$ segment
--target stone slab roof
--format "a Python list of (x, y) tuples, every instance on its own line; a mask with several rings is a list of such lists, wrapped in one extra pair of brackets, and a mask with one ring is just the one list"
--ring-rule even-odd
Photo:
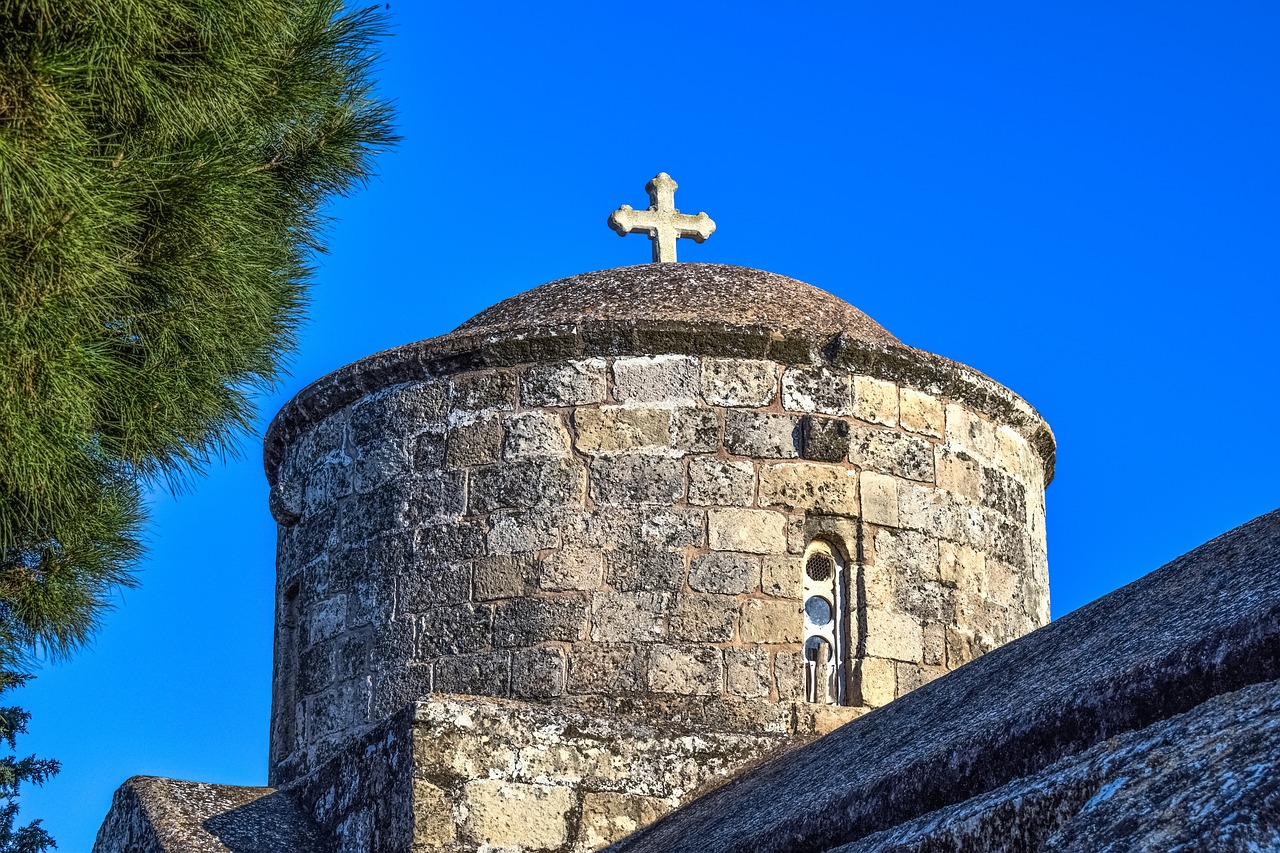
[(691, 323), (710, 322), (771, 328), (780, 332), (795, 331), (824, 336), (842, 334), (880, 345), (902, 345), (898, 339), (862, 311), (836, 296), (807, 283), (762, 270), (720, 264), (676, 263), (648, 264), (592, 272), (554, 281), (516, 295), (483, 311), (460, 326), (457, 332), (518, 333), (542, 326), (604, 321), (663, 320)]
[(319, 841), (313, 825), (287, 796), (271, 788), (218, 785), (136, 775), (125, 782), (117, 791), (93, 847), (94, 853), (280, 853), (285, 850), (324, 853), (328, 848)]
[(1280, 737), (1275, 722), (1280, 680), (1280, 515), (1278, 510), (1229, 532), (1125, 587), (1007, 645), (816, 741), (764, 765), (610, 848), (618, 853), (836, 851), (1043, 850), (1156, 849), (1280, 849)]

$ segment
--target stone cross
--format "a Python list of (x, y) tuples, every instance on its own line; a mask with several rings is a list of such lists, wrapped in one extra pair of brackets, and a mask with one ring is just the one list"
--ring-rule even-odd
[(681, 214), (674, 206), (674, 193), (679, 186), (667, 173), (661, 172), (645, 186), (651, 202), (648, 210), (636, 210), (626, 204), (610, 214), (608, 225), (621, 236), (638, 232), (647, 232), (652, 242), (652, 262), (657, 263), (676, 263), (676, 239), (688, 236), (700, 244), (715, 231), (715, 224), (704, 211), (695, 215)]

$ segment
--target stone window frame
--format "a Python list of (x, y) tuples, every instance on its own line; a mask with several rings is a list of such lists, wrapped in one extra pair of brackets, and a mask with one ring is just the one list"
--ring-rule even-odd
[[(802, 595), (801, 619), (803, 624), (802, 633), (805, 645), (814, 637), (829, 638), (831, 645), (831, 671), (828, 689), (816, 697), (812, 680), (813, 674), (807, 652), (803, 650), (806, 686), (805, 700), (817, 704), (850, 705), (848, 678), (851, 659), (849, 621), (853, 612), (848, 600), (850, 561), (838, 543), (825, 536), (813, 536), (806, 546), (799, 561)], [(809, 610), (811, 598), (830, 592), (830, 631), (812, 631)], [(829, 583), (824, 579), (814, 579), (809, 575), (810, 561), (815, 555), (825, 555), (832, 562), (832, 576)]]

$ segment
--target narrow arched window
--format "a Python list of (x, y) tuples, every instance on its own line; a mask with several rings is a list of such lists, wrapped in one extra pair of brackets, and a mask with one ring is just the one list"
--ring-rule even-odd
[(806, 549), (803, 562), (805, 692), (808, 702), (843, 705), (845, 701), (845, 669), (847, 633), (845, 629), (844, 562), (836, 551), (826, 542), (815, 540)]

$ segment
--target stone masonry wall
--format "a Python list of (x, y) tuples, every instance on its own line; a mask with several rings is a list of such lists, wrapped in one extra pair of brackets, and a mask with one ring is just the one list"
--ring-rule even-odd
[(855, 706), (876, 707), (1048, 620), (1042, 462), (1017, 431), (944, 397), (824, 366), (789, 366), (766, 360), (661, 356), (592, 358), (463, 373), (388, 387), (334, 413), (292, 442), (271, 497), (280, 524), (277, 652), (271, 758), (273, 783), (296, 778), (362, 729), (432, 691), (604, 707), (629, 701), (655, 715), (719, 705), (756, 709), (738, 716), (772, 728), (789, 724), (786, 704), (802, 698), (800, 554), (816, 536), (828, 541), (850, 565), (848, 626), (854, 658), (848, 693)]

